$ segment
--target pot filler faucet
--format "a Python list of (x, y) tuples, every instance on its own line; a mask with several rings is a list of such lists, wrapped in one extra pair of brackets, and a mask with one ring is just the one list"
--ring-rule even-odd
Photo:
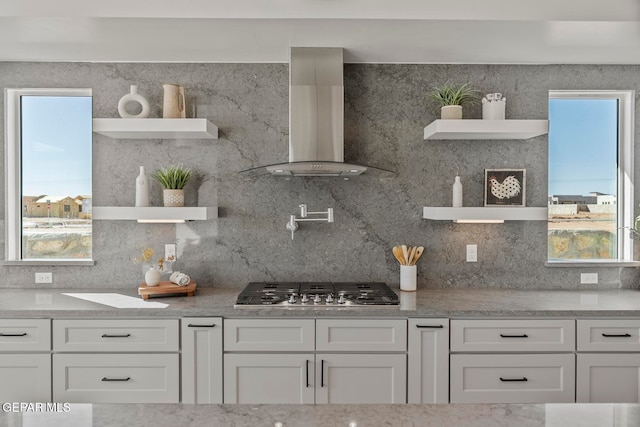
[[(324, 222), (333, 223), (334, 219), (333, 208), (327, 208), (327, 212), (309, 212), (306, 204), (300, 204), (300, 218), (297, 218), (296, 215), (290, 215), (290, 219), (286, 226), (287, 230), (291, 231), (291, 237), (294, 241), (294, 234), (298, 227), (298, 222)], [(307, 217), (310, 215), (322, 215), (327, 217), (311, 218)]]

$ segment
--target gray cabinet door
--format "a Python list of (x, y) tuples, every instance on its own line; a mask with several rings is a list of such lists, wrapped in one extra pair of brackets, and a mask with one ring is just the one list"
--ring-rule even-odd
[(182, 357), (181, 361), (182, 371), (182, 402), (204, 404), (222, 403), (222, 357), (223, 353), (222, 344), (222, 318), (183, 318), (181, 326), (182, 338)]
[(582, 403), (640, 403), (640, 354), (636, 353), (622, 354), (607, 353), (593, 354), (579, 354), (577, 356), (577, 385), (576, 392), (577, 402)]
[(449, 399), (449, 319), (409, 319), (408, 324), (409, 347), (408, 352), (408, 403), (448, 403)]
[(0, 354), (0, 402), (51, 402), (51, 355), (47, 353), (45, 354)]
[(406, 354), (339, 354), (317, 353), (316, 358), (316, 404), (379, 404), (406, 403)]
[(292, 354), (257, 353), (253, 354), (224, 354), (224, 403), (231, 404), (314, 404), (314, 354)]

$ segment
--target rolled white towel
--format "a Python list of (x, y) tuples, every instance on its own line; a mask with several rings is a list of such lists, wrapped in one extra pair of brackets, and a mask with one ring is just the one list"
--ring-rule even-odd
[(189, 276), (185, 274), (178, 271), (175, 271), (170, 275), (169, 280), (173, 283), (177, 284), (179, 286), (185, 286), (189, 284), (191, 280)]

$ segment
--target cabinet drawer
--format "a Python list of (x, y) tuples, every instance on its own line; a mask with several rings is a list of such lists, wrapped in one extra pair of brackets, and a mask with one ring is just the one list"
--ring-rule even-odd
[(57, 402), (85, 403), (177, 403), (179, 399), (179, 375), (178, 354), (53, 354), (53, 400)]
[(0, 352), (29, 351), (49, 351), (51, 348), (51, 321), (48, 319), (0, 319)]
[(315, 347), (315, 321), (311, 319), (224, 319), (224, 351), (313, 351)]
[(575, 320), (451, 320), (451, 352), (538, 352), (569, 351), (575, 350)]
[(179, 319), (112, 320), (105, 319), (97, 320), (77, 320), (53, 320), (53, 351), (120, 352), (170, 352), (179, 350)]
[(576, 398), (578, 403), (640, 403), (640, 354), (603, 353), (577, 354), (576, 369), (577, 376), (576, 381)]
[(608, 352), (627, 351), (640, 352), (640, 320), (622, 320), (586, 319), (577, 321), (577, 345), (578, 351), (604, 351)]
[(575, 356), (571, 354), (499, 355), (495, 354), (469, 355), (451, 355), (450, 366), (451, 371), (450, 388), (452, 403), (528, 403), (573, 402), (575, 394)]
[(403, 352), (407, 350), (407, 320), (389, 320), (385, 319), (379, 320), (353, 319), (317, 319), (316, 324), (316, 350), (321, 351), (399, 351)]

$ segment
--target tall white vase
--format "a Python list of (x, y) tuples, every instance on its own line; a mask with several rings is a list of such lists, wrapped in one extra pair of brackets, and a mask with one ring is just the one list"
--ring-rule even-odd
[(135, 207), (149, 207), (149, 183), (148, 178), (145, 172), (145, 167), (140, 165), (140, 172), (136, 179), (136, 184)]

